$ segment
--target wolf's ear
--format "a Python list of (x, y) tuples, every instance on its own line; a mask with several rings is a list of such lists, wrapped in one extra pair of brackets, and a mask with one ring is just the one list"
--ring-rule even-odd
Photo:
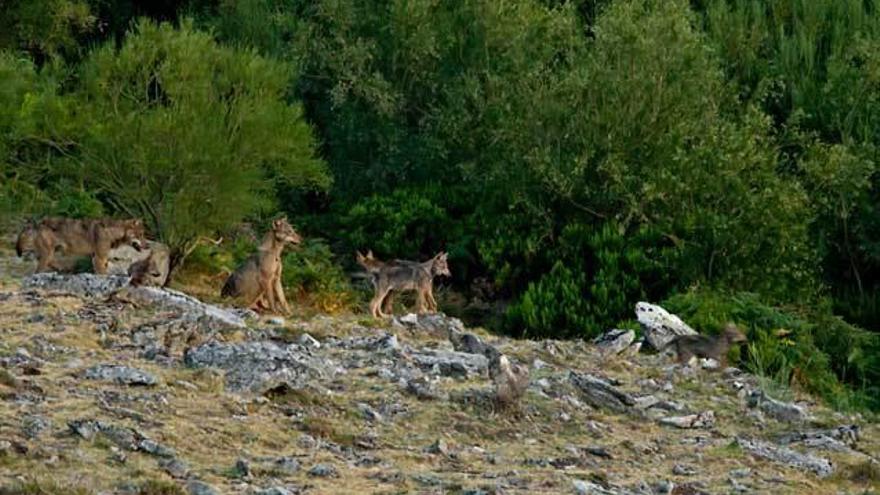
[(362, 261), (365, 259), (363, 254), (360, 251), (356, 250), (356, 258), (358, 261)]
[(366, 257), (368, 259), (374, 259), (374, 256), (372, 250), (368, 250)]

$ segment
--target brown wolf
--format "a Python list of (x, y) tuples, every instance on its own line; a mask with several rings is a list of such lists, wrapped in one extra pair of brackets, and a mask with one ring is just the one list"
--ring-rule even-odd
[[(399, 265), (405, 266), (406, 265), (415, 266), (419, 264), (418, 262), (402, 260), (394, 260), (389, 263), (376, 259), (370, 249), (365, 256), (356, 250), (356, 260), (367, 272), (370, 276), (372, 285), (376, 289), (377, 276), (380, 270), (384, 269), (390, 266)], [(384, 299), (382, 305), (382, 313), (390, 315), (393, 311), (393, 299), (394, 291), (390, 290)]]
[(411, 290), (417, 292), (417, 313), (423, 313), (427, 310), (436, 311), (437, 307), (436, 301), (433, 296), (433, 277), (440, 275), (451, 275), (447, 262), (447, 253), (441, 252), (426, 262), (416, 262), (404, 260), (396, 260), (390, 264), (375, 259), (369, 251), (366, 257), (357, 252), (359, 263), (371, 273), (375, 292), (370, 304), (370, 314), (378, 319), (387, 316), (381, 309), (390, 310), (390, 306), (386, 300), (393, 291), (406, 291)]
[(164, 286), (168, 278), (170, 265), (170, 253), (168, 247), (163, 244), (156, 242), (149, 242), (150, 253), (148, 257), (139, 261), (132, 263), (128, 269), (128, 273), (131, 278), (130, 283), (133, 286), (153, 286), (160, 287)]
[(686, 335), (675, 338), (671, 344), (675, 348), (679, 363), (687, 363), (695, 356), (701, 358), (712, 358), (719, 362), (723, 368), (727, 365), (727, 353), (733, 344), (746, 342), (747, 338), (734, 324), (728, 323), (720, 335), (716, 336), (694, 335)]
[(21, 258), (25, 256), (25, 254), (35, 254), (35, 240), (37, 232), (36, 226), (32, 223), (28, 223), (21, 231), (17, 237), (16, 246), (16, 255)]
[(265, 235), (257, 252), (249, 258), (228, 277), (221, 291), (221, 297), (240, 297), (244, 299), (250, 309), (258, 311), (262, 309), (270, 309), (276, 312), (290, 313), (290, 308), (285, 298), (281, 281), (282, 268), (281, 254), (286, 243), (301, 244), (301, 238), (284, 217), (273, 221), (272, 227)]
[[(76, 219), (52, 217), (44, 219), (34, 228), (33, 247), (38, 259), (37, 272), (58, 268), (54, 263), (55, 249), (60, 249), (64, 254), (78, 256), (91, 256), (95, 273), (106, 275), (109, 251), (113, 248), (125, 243), (130, 244), (139, 251), (146, 242), (143, 223), (138, 219), (119, 220), (113, 219)], [(19, 236), (18, 250), (26, 247), (28, 234), (24, 232)]]

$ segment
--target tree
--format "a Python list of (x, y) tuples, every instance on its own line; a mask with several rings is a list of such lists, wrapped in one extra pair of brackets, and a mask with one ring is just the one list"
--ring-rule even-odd
[(177, 30), (169, 24), (140, 21), (119, 49), (110, 43), (89, 55), (80, 68), (78, 87), (68, 95), (69, 105), (68, 117), (76, 123), (76, 131), (62, 138), (51, 137), (56, 147), (64, 152), (55, 165), (87, 184), (114, 209), (145, 220), (149, 230), (171, 248), (173, 267), (181, 263), (199, 237), (226, 227), (272, 205), (275, 187), (326, 187), (331, 183), (323, 162), (315, 157), (312, 131), (302, 117), (301, 105), (287, 101), (287, 88), (292, 75), (288, 65), (256, 55), (255, 51), (232, 49), (218, 45), (209, 34), (196, 31), (187, 21)]

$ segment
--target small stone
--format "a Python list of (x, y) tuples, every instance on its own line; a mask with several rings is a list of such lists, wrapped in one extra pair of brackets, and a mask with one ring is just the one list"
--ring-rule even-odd
[(400, 317), (399, 320), (402, 324), (414, 326), (418, 324), (418, 316), (414, 313), (409, 313)]
[(263, 489), (256, 492), (255, 491), (255, 495), (293, 495), (293, 492), (290, 491), (283, 487), (271, 487), (269, 488)]
[(635, 332), (631, 330), (612, 329), (595, 338), (592, 343), (597, 346), (602, 354), (606, 355), (611, 355), (618, 354), (628, 348), (635, 339)]
[(304, 449), (309, 450), (316, 448), (319, 442), (312, 436), (308, 434), (301, 434), (297, 441), (298, 446)]
[(338, 472), (334, 466), (327, 464), (317, 464), (311, 468), (308, 472), (309, 476), (320, 477), (334, 477), (338, 476)]
[(297, 341), (298, 344), (304, 347), (317, 349), (321, 347), (321, 343), (313, 337), (307, 333), (303, 333), (305, 334), (300, 335)]
[(742, 478), (747, 477), (751, 475), (751, 468), (739, 468), (737, 469), (733, 469), (729, 471), (729, 475), (734, 478)]
[(292, 474), (297, 473), (300, 469), (300, 463), (296, 459), (289, 457), (281, 457), (273, 461), (271, 470), (287, 474)]
[(176, 458), (169, 459), (164, 459), (159, 461), (158, 466), (172, 477), (178, 479), (183, 479), (187, 477), (189, 473), (189, 468), (186, 463)]
[(662, 480), (652, 484), (653, 493), (659, 495), (671, 495), (675, 487), (674, 483), (668, 480)]
[(286, 322), (284, 318), (279, 316), (274, 316), (266, 318), (267, 323), (271, 325), (280, 326), (284, 326)]
[(220, 492), (210, 485), (200, 481), (196, 480), (191, 480), (186, 483), (186, 490), (189, 495), (220, 495)]
[(710, 428), (714, 426), (715, 421), (714, 412), (710, 410), (697, 414), (682, 416), (662, 418), (658, 421), (662, 424), (684, 429), (697, 428)]
[(686, 465), (680, 464), (675, 464), (673, 467), (673, 474), (680, 476), (692, 476), (698, 473), (695, 468)]
[(358, 403), (358, 407), (361, 412), (368, 421), (373, 422), (382, 422), (384, 419), (380, 413), (379, 413), (368, 404), (364, 403)]
[(424, 449), (425, 453), (437, 454), (446, 456), (449, 455), (449, 450), (446, 442), (441, 439), (439, 439), (432, 444)]

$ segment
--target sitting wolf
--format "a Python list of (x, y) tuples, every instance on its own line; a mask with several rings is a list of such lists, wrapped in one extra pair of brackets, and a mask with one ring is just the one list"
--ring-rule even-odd
[(146, 243), (143, 224), (139, 219), (120, 220), (112, 219), (77, 219), (49, 217), (34, 225), (26, 226), (19, 235), (16, 245), (16, 253), (20, 256), (31, 250), (36, 252), (38, 262), (36, 271), (40, 272), (59, 269), (54, 262), (55, 251), (59, 250), (65, 254), (79, 256), (92, 256), (93, 270), (98, 274), (106, 274), (110, 250), (126, 242), (139, 251)]
[(433, 294), (433, 277), (440, 275), (451, 275), (447, 262), (447, 253), (443, 252), (439, 253), (429, 260), (424, 262), (416, 262), (404, 260), (395, 260), (390, 263), (383, 262), (373, 257), (372, 252), (368, 252), (366, 256), (357, 253), (357, 262), (371, 273), (375, 292), (370, 304), (370, 312), (373, 317), (380, 318), (388, 316), (383, 310), (391, 312), (392, 292), (412, 290), (417, 292), (416, 304), (418, 313), (423, 313), (427, 310), (437, 311), (437, 304)]
[(249, 258), (228, 277), (221, 291), (221, 297), (242, 297), (249, 308), (258, 311), (267, 309), (277, 312), (290, 313), (290, 308), (284, 296), (281, 279), (282, 271), (281, 254), (285, 245), (289, 243), (296, 245), (301, 243), (301, 238), (284, 217), (273, 221), (272, 227), (265, 235), (257, 252)]

